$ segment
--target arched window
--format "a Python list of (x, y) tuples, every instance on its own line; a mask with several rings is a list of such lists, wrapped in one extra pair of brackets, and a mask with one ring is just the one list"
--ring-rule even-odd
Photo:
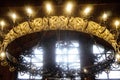
[[(28, 67), (29, 65), (31, 70), (37, 67), (38, 68), (42, 68), (43, 66), (43, 51), (42, 47), (35, 47), (33, 48), (31, 53), (27, 55), (23, 55), (25, 56), (21, 55), (23, 56), (24, 60), (23, 58), (24, 62), (28, 63)], [(30, 79), (28, 80), (35, 79), (40, 79), (43, 77), (39, 75), (35, 75), (34, 78), (29, 72), (28, 70), (26, 73), (24, 73), (18, 72), (18, 80), (26, 80)]]
[(58, 65), (64, 69), (66, 70), (69, 69), (77, 69), (75, 70), (80, 69), (80, 56), (79, 43), (76, 41), (58, 41), (56, 44), (56, 52), (55, 50), (56, 55), (56, 59), (57, 65)]

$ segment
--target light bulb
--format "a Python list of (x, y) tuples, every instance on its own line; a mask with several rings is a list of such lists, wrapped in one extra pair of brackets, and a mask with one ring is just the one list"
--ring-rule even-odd
[(120, 54), (116, 54), (116, 56), (115, 56), (117, 60), (120, 60)]
[(14, 19), (18, 18), (17, 17), (15, 13), (14, 13), (10, 16)]
[(50, 3), (46, 3), (46, 9), (49, 14), (52, 10), (52, 5)]
[(3, 60), (4, 59), (6, 55), (5, 52), (2, 51), (0, 54), (0, 58)]
[(87, 15), (91, 12), (92, 8), (90, 7), (86, 7), (84, 11), (84, 15)]
[(83, 69), (84, 73), (88, 73), (88, 70), (85, 68)]
[(1, 20), (3, 21), (0, 21), (0, 25), (3, 26), (5, 26), (5, 21)]
[(11, 13), (11, 17), (13, 21), (14, 24), (15, 22), (17, 18), (17, 17), (16, 13)]
[(117, 20), (115, 20), (114, 24), (116, 28), (117, 29), (120, 24), (120, 22)]
[(31, 8), (29, 6), (28, 8), (27, 6), (26, 11), (29, 17), (33, 14), (33, 12)]
[(66, 4), (66, 10), (65, 8), (66, 12), (71, 13), (72, 12), (73, 4), (69, 2), (69, 3)]
[(105, 12), (102, 16), (102, 18), (105, 22), (107, 20), (108, 16), (107, 12), (106, 14)]
[(4, 20), (1, 20), (0, 22), (1, 30), (3, 30), (3, 29), (6, 24)]

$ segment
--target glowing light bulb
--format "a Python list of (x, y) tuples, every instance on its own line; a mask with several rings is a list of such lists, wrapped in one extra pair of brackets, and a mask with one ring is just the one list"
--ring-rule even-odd
[(116, 56), (115, 56), (117, 61), (120, 61), (120, 54), (116, 54)]
[(5, 56), (5, 52), (1, 52), (0, 54), (0, 58), (3, 59), (4, 59), (6, 55)]
[(14, 13), (10, 16), (14, 19), (18, 18), (17, 17), (15, 13)]
[(117, 20), (115, 20), (114, 24), (116, 28), (117, 29), (120, 24), (120, 22)]
[(73, 4), (69, 2), (68, 4), (67, 2), (66, 8), (66, 12), (71, 13), (72, 12)]
[(105, 22), (107, 20), (108, 16), (107, 12), (106, 14), (105, 12), (102, 16), (102, 18)]
[(4, 20), (3, 20), (1, 21), (0, 22), (1, 30), (3, 30), (3, 29), (6, 24)]
[(13, 20), (13, 22), (14, 24), (17, 18), (17, 15), (15, 13), (11, 13), (11, 17)]
[(29, 17), (33, 14), (33, 12), (31, 8), (29, 6), (28, 8), (27, 6), (26, 11)]
[(46, 9), (49, 14), (52, 10), (52, 5), (49, 3), (46, 4)]
[(0, 21), (0, 25), (3, 26), (5, 26), (5, 21), (1, 20), (3, 21)]
[(89, 71), (85, 68), (83, 69), (84, 73), (87, 73)]
[(84, 11), (84, 14), (87, 15), (91, 12), (92, 8), (90, 7), (86, 7)]

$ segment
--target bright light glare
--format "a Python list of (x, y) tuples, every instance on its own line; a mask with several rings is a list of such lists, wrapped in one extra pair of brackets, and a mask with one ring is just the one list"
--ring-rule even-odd
[(71, 13), (72, 12), (73, 4), (69, 2), (68, 4), (67, 2), (66, 8), (66, 12)]
[(5, 21), (1, 20), (3, 21), (0, 21), (0, 24), (2, 27), (5, 26), (6, 22), (5, 24)]
[(88, 71), (85, 67), (83, 70), (86, 74)]
[(3, 29), (6, 24), (4, 20), (3, 20), (1, 21), (0, 22), (1, 30), (3, 30)]
[(106, 13), (105, 12), (102, 16), (102, 18), (104, 21), (108, 18), (108, 14)]
[[(116, 80), (120, 78), (120, 71), (113, 71), (115, 70), (109, 72), (109, 79), (116, 79)], [(107, 74), (107, 73), (103, 71), (104, 72), (100, 73), (98, 77), (95, 78), (97, 79), (104, 80), (108, 79)]]
[(91, 12), (92, 8), (90, 7), (86, 7), (84, 11), (84, 14), (87, 15)]
[(14, 21), (17, 17), (18, 16), (14, 13), (11, 14), (12, 19), (14, 19)]
[(75, 47), (79, 47), (79, 43), (75, 42), (73, 43), (72, 43)]
[(41, 49), (37, 48), (34, 49), (34, 53), (35, 55), (38, 54), (42, 54), (43, 53)]
[[(29, 67), (32, 69), (37, 68), (42, 68), (43, 66), (43, 49), (40, 47), (37, 47), (33, 48), (31, 53), (33, 54), (29, 54), (25, 56), (22, 57), (24, 58), (23, 61), (25, 62), (33, 64)], [(19, 71), (18, 74), (18, 79), (26, 79), (26, 80), (30, 78), (31, 76), (30, 74), (29, 76), (29, 71), (28, 71), (25, 73), (23, 73)], [(40, 75), (35, 75), (34, 78), (36, 80), (41, 80), (42, 76)]]
[(99, 54), (104, 52), (104, 48), (101, 46), (97, 45), (93, 45), (93, 54)]
[(59, 43), (59, 42), (55, 44), (59, 45), (59, 48), (57, 45), (56, 48), (56, 60), (57, 64), (62, 66), (63, 70), (64, 69), (68, 68), (65, 66), (70, 65), (68, 66), (71, 70), (72, 69), (80, 68), (80, 58), (79, 60), (80, 57), (78, 47), (79, 47), (79, 43), (77, 42), (72, 41), (72, 42), (65, 47), (60, 47), (60, 45), (62, 45), (62, 46), (67, 44), (67, 42)]
[(26, 9), (26, 10), (29, 16), (31, 16), (33, 13), (32, 9), (29, 7), (27, 8)]
[(15, 22), (17, 18), (17, 17), (16, 13), (11, 13), (10, 15), (13, 21), (14, 24)]
[(114, 24), (117, 29), (120, 24), (120, 22), (117, 20), (115, 20)]
[(1, 52), (0, 56), (3, 60), (4, 59), (6, 55), (5, 56), (5, 52)]
[(120, 54), (116, 54), (116, 57), (117, 61), (120, 61)]
[(52, 5), (49, 3), (46, 4), (46, 9), (49, 14), (52, 10)]

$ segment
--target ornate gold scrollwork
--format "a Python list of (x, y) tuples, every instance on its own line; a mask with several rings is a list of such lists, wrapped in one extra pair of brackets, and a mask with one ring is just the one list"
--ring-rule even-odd
[(116, 50), (117, 43), (112, 33), (110, 33), (110, 31), (104, 27), (102, 26), (101, 26), (95, 22), (91, 21), (87, 21), (79, 17), (73, 17), (57, 16), (51, 16), (53, 17), (40, 18), (36, 18), (33, 20), (29, 22), (31, 24), (29, 25), (28, 22), (24, 22), (15, 27), (11, 30), (9, 32), (5, 37), (5, 38), (2, 44), (2, 48), (3, 46), (5, 50), (7, 46), (10, 42), (11, 42), (17, 38), (18, 38), (27, 34), (33, 33), (35, 32), (39, 32), (45, 30), (58, 30), (56, 29), (63, 30), (70, 30), (82, 32), (94, 35), (100, 37), (98, 38), (102, 38), (113, 46), (114, 49)]

